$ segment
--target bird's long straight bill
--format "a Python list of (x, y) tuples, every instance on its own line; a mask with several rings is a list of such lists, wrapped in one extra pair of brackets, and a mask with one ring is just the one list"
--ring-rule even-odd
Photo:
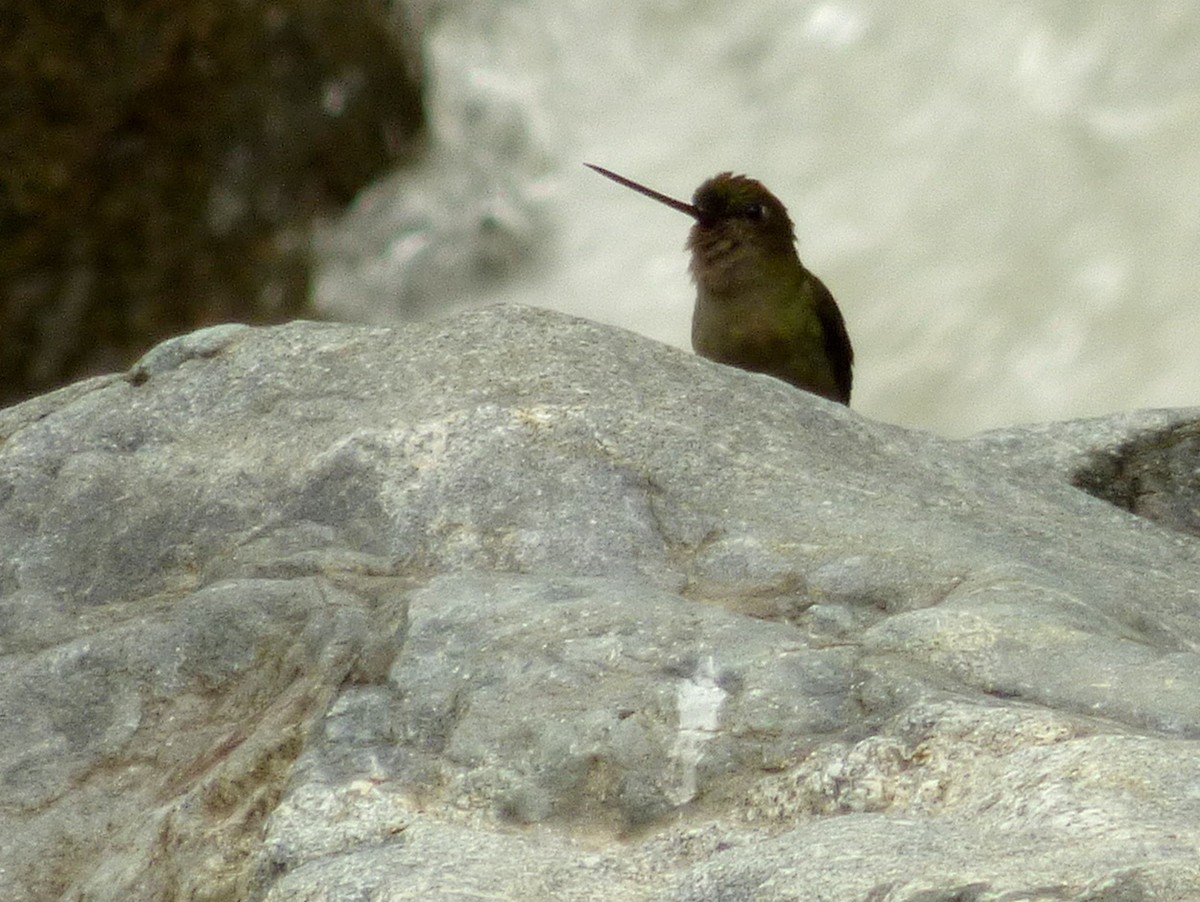
[(584, 163), (585, 166), (618, 183), (688, 215), (694, 218), (699, 218), (699, 211), (695, 206), (668, 196), (594, 164)]

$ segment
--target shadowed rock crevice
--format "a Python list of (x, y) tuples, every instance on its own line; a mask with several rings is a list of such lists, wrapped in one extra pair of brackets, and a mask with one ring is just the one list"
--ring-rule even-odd
[(1073, 475), (1073, 484), (1099, 498), (1167, 528), (1200, 537), (1200, 421), (1192, 420), (1169, 429), (1138, 436), (1131, 442), (1096, 457)]

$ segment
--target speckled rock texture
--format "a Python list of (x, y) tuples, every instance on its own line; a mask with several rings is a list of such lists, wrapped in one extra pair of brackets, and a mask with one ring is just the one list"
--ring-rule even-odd
[(948, 440), (879, 423), (768, 378), (719, 366), (621, 331), (539, 310), (497, 307), (398, 330), (302, 323), (269, 328), (217, 327), (163, 343), (122, 376), (98, 377), (0, 412), (0, 876), (6, 899), (386, 900), (471, 898), (637, 900), (1135, 900), (1200, 898), (1200, 411), (1153, 411)]

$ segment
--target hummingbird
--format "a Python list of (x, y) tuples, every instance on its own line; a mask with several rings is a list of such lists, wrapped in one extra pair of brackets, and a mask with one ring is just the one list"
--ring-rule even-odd
[(698, 292), (690, 331), (693, 348), (702, 357), (750, 371), (765, 373), (808, 391), (848, 406), (851, 392), (853, 352), (841, 312), (828, 288), (801, 263), (795, 245), (794, 226), (783, 203), (759, 181), (725, 171), (701, 183), (690, 204), (663, 194), (599, 166), (585, 163), (589, 168), (618, 183), (694, 218), (686, 246), (691, 253), (690, 271)]

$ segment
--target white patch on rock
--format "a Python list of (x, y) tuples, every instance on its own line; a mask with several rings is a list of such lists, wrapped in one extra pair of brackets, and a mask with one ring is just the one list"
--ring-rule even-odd
[(680, 680), (677, 686), (677, 707), (679, 719), (679, 733), (670, 754), (673, 761), (674, 788), (669, 793), (672, 802), (679, 805), (689, 803), (697, 795), (697, 768), (703, 754), (703, 746), (712, 739), (718, 728), (720, 711), (727, 693), (718, 685), (713, 657), (709, 656), (701, 662), (690, 677)]

